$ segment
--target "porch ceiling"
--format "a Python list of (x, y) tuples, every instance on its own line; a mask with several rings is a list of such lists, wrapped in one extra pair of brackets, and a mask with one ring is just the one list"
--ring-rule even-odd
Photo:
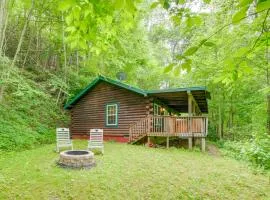
[(190, 91), (193, 96), (199, 107), (202, 113), (208, 113), (208, 108), (207, 99), (210, 99), (210, 93), (203, 87), (198, 87), (196, 88), (183, 88), (175, 89), (175, 91), (170, 90), (166, 90), (152, 91), (148, 92), (149, 96), (152, 96), (159, 99), (159, 100), (163, 102), (170, 107), (180, 112), (187, 113), (188, 111), (188, 96), (187, 92)]

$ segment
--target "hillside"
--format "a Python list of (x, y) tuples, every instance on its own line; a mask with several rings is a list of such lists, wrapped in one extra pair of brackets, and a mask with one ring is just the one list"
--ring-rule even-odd
[[(62, 102), (57, 102), (57, 92), (54, 83), (59, 78), (54, 74), (28, 69), (27, 70), (14, 67), (11, 72), (5, 84), (5, 95), (1, 101), (0, 108), (0, 150), (18, 150), (27, 149), (40, 144), (55, 142), (55, 127), (61, 125), (67, 124), (68, 119), (68, 115), (65, 114), (62, 107)], [(10, 68), (10, 63), (8, 59), (0, 58), (0, 74), (6, 74), (9, 66)]]

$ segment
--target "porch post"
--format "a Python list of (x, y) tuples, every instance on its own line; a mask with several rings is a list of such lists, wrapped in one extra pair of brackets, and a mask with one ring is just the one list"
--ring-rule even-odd
[(169, 136), (167, 136), (166, 148), (168, 149), (169, 147)]
[(192, 115), (192, 95), (190, 91), (187, 92), (188, 96), (188, 116), (191, 117)]
[(130, 143), (132, 139), (131, 126), (129, 126), (129, 141)]
[(191, 92), (192, 91), (187, 91), (188, 97), (192, 99), (190, 100), (191, 102), (189, 106), (191, 107), (189, 110), (189, 114), (191, 111), (191, 115), (193, 111), (196, 115), (200, 115), (201, 113), (200, 107), (199, 106), (197, 102), (193, 96)]
[(192, 120), (191, 122), (192, 118), (191, 119), (192, 115), (192, 95), (190, 91), (187, 92), (188, 96), (188, 117), (189, 115), (188, 122), (188, 143), (189, 149), (192, 149)]
[(201, 146), (202, 152), (205, 152), (205, 137), (202, 137), (201, 140)]
[(151, 142), (150, 137), (151, 136), (147, 136), (147, 146), (149, 147)]
[(189, 137), (188, 139), (188, 143), (189, 149), (192, 149), (192, 137)]

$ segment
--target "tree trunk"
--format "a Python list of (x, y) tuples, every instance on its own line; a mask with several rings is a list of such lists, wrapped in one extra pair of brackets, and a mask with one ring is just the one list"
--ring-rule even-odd
[[(267, 131), (269, 135), (270, 133), (270, 94), (268, 94), (267, 99), (268, 108), (267, 111)], [(269, 86), (269, 67), (268, 69), (269, 65), (269, 40), (267, 39), (266, 55), (267, 69), (267, 86)]]
[(34, 1), (32, 0), (31, 8), (30, 8), (27, 16), (26, 19), (23, 29), (21, 33), (20, 39), (18, 44), (17, 49), (12, 62), (11, 66), (12, 68), (15, 64), (17, 60), (18, 55), (20, 51), (21, 47), (25, 34), (25, 32), (26, 32), (29, 21), (30, 18), (32, 13)]
[(268, 95), (267, 98), (267, 131), (269, 135), (270, 133), (270, 95)]
[(67, 64), (67, 58), (66, 47), (65, 43), (64, 39), (65, 41), (65, 37), (64, 22), (64, 17), (62, 12), (62, 19), (63, 23), (62, 28), (62, 41), (64, 56), (64, 67), (65, 81), (66, 79), (66, 71), (67, 69), (66, 70)]
[(36, 60), (36, 67), (38, 67), (40, 63), (39, 56), (40, 52), (39, 51), (39, 45), (40, 47), (39, 42), (40, 42), (39, 39), (39, 32), (42, 30), (39, 30), (39, 27), (37, 22), (36, 25), (36, 31), (37, 29), (36, 38), (36, 56), (35, 54)]
[(2, 102), (3, 98), (4, 91), (4, 87), (3, 84), (0, 88), (0, 102)]
[(5, 39), (5, 35), (6, 29), (8, 22), (8, 0), (2, 0), (2, 2), (0, 2), (0, 55), (4, 54), (3, 53), (3, 47)]
[(0, 3), (0, 41), (2, 41), (2, 34), (4, 26), (5, 19), (6, 13), (6, 8), (5, 10), (6, 4), (6, 0), (2, 0)]
[(219, 140), (223, 139), (222, 138), (222, 116), (221, 109), (221, 105), (219, 102), (219, 109), (218, 107), (219, 112), (219, 116), (218, 127), (218, 132)]
[[(64, 56), (64, 81), (66, 85), (67, 83), (67, 54), (66, 50), (65, 37), (65, 33), (64, 20), (64, 16), (62, 12), (62, 22), (63, 20), (62, 29), (62, 41)], [(59, 92), (58, 97), (60, 98), (61, 93), (62, 89), (62, 85), (59, 90)], [(57, 98), (57, 102), (58, 104), (58, 100)], [(64, 94), (66, 94), (65, 92)]]
[(76, 54), (76, 69), (78, 75), (79, 72), (79, 53), (77, 49)]
[(267, 65), (266, 72), (266, 77), (267, 85), (269, 85), (269, 69)]
[[(0, 1), (0, 56), (2, 56), (3, 52), (3, 46), (5, 38), (5, 33), (8, 21), (8, 0), (4, 0)], [(2, 102), (5, 88), (4, 89), (4, 84), (3, 82), (0, 86), (0, 102)], [(0, 81), (1, 80), (3, 81), (6, 75), (4, 71), (3, 70)]]
[(31, 37), (31, 33), (30, 32), (30, 37), (28, 46), (26, 54), (22, 65), (22, 67), (23, 69), (25, 65), (28, 57), (31, 46), (32, 41)]
[[(15, 55), (14, 56), (11, 66), (8, 68), (7, 69), (6, 74), (2, 76), (3, 81), (5, 79), (7, 80), (9, 78), (10, 72), (13, 67), (14, 66), (17, 59), (18, 54), (20, 50), (24, 37), (28, 23), (29, 20), (32, 12), (33, 6), (34, 1), (32, 0), (32, 4), (30, 10), (29, 10), (27, 18), (21, 34), (20, 38)], [(0, 88), (0, 103), (3, 99), (3, 98), (5, 90), (4, 83)], [(1, 45), (4, 39), (3, 32), (2, 34)], [(5, 33), (7, 22), (7, 18), (6, 21), (4, 31), (4, 35)], [(3, 49), (2, 48), (0, 45), (1, 49)]]

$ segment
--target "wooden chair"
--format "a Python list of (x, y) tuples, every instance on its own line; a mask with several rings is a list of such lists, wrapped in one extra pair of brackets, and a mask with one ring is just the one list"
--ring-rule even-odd
[(57, 134), (56, 141), (57, 139), (56, 151), (59, 152), (60, 148), (63, 147), (71, 147), (72, 151), (73, 150), (73, 146), (72, 141), (70, 138), (70, 133), (69, 128), (57, 128), (56, 130)]
[(89, 150), (94, 149), (101, 149), (102, 154), (104, 154), (104, 150), (103, 137), (103, 129), (90, 129), (90, 136), (88, 144), (88, 148)]

